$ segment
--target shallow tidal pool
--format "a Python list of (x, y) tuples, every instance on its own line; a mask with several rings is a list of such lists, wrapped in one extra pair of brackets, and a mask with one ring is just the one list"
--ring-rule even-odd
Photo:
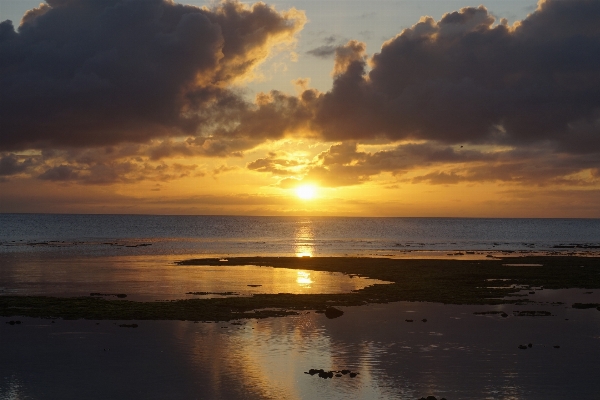
[(237, 296), (248, 296), (261, 293), (325, 294), (346, 293), (375, 284), (386, 283), (379, 280), (336, 272), (317, 271), (277, 268), (261, 265), (259, 257), (254, 265), (228, 266), (226, 260), (220, 266), (184, 265), (174, 264), (182, 257), (156, 256), (90, 257), (86, 258), (69, 257), (38, 258), (36, 254), (12, 258), (8, 255), (0, 255), (0, 295), (78, 297), (95, 293), (109, 299), (118, 299), (115, 294), (126, 294), (126, 300), (146, 301)]
[[(466, 306), (405, 302), (341, 308), (345, 314), (332, 320), (311, 311), (290, 317), (213, 323), (196, 323), (189, 321), (71, 321), (13, 317), (0, 319), (0, 399), (131, 399), (416, 399), (430, 395), (452, 399), (550, 400), (554, 399), (595, 398), (600, 391), (596, 368), (600, 355), (600, 312), (595, 309), (573, 309), (570, 302), (600, 302), (600, 291), (590, 292), (580, 289), (538, 291), (532, 297), (539, 303), (526, 305)], [(327, 380), (307, 373), (310, 369), (349, 370), (357, 374), (353, 379), (347, 374)], [(521, 311), (549, 311), (547, 316), (519, 316)], [(501, 311), (507, 314), (478, 314), (487, 311)]]

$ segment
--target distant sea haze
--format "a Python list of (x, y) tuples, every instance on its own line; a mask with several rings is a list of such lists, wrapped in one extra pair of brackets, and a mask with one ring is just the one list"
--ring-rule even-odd
[(0, 253), (45, 252), (82, 256), (141, 255), (241, 255), (274, 256), (394, 255), (414, 251), (531, 251), (600, 252), (600, 219), (496, 219), (470, 218), (389, 218), (198, 216), (23, 214), (0, 214)]

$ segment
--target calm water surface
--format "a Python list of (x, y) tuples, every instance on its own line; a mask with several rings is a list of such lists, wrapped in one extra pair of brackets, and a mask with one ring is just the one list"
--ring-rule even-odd
[[(330, 321), (321, 314), (308, 313), (293, 317), (243, 321), (241, 326), (228, 323), (195, 323), (187, 321), (138, 321), (139, 328), (119, 328), (119, 321), (56, 321), (22, 318), (20, 325), (4, 324), (9, 318), (0, 318), (0, 399), (123, 399), (136, 398), (159, 399), (415, 399), (430, 395), (452, 399), (554, 400), (596, 398), (600, 388), (596, 368), (600, 353), (600, 312), (594, 309), (576, 310), (567, 305), (489, 306), (459, 306), (402, 302), (391, 304), (344, 308), (346, 314)], [(545, 291), (536, 293), (538, 301), (600, 301), (599, 294), (585, 294), (580, 290)], [(348, 369), (359, 373), (356, 378), (345, 376), (326, 380), (303, 373), (312, 368), (330, 370)], [(531, 308), (550, 311), (553, 315), (546, 317), (517, 317), (512, 312)], [(510, 317), (473, 315), (475, 311), (504, 310)], [(526, 350), (518, 349), (519, 344), (533, 344)]]
[[(570, 309), (571, 302), (600, 302), (600, 291), (585, 295), (582, 288), (562, 291), (537, 291), (531, 298), (542, 303), (528, 306), (454, 306), (426, 303), (398, 303), (346, 308), (344, 316), (331, 320), (313, 312), (287, 318), (242, 321), (242, 325), (172, 321), (138, 321), (139, 328), (120, 328), (121, 321), (56, 321), (18, 317), (0, 318), (0, 399), (27, 399), (415, 399), (431, 395), (453, 399), (495, 399), (510, 400), (596, 398), (600, 388), (595, 371), (600, 355), (600, 311)], [(245, 297), (256, 293), (337, 293), (355, 290), (375, 282), (338, 274), (269, 268), (259, 264), (240, 267), (177, 266), (175, 261), (193, 257), (270, 256), (324, 256), (341, 255), (417, 257), (468, 251), (480, 256), (511, 251), (522, 252), (594, 255), (600, 251), (600, 219), (317, 218), (269, 217), (0, 214), (0, 295), (46, 294), (64, 296), (88, 295), (92, 292), (126, 293), (131, 300), (161, 300), (196, 297), (186, 292), (235, 292)], [(303, 373), (312, 368), (330, 370), (349, 369), (359, 373), (355, 379), (348, 376), (326, 380)], [(512, 310), (551, 310), (552, 317), (516, 317)], [(473, 315), (473, 311), (504, 310), (510, 317)], [(530, 343), (534, 346), (522, 351), (517, 346)], [(564, 305), (550, 305), (551, 301), (563, 301)]]
[(259, 293), (285, 293), (304, 294), (327, 293), (346, 293), (385, 281), (330, 272), (274, 268), (257, 261), (254, 265), (228, 266), (224, 259), (223, 266), (179, 265), (174, 264), (180, 257), (142, 255), (138, 256), (82, 257), (59, 258), (47, 257), (39, 253), (16, 254), (0, 254), (0, 295), (40, 295), (65, 297), (88, 296), (92, 293), (117, 294), (127, 294), (127, 300), (146, 301), (239, 296), (249, 296)]
[(0, 214), (0, 252), (49, 252), (56, 255), (72, 254), (93, 255), (183, 254), (214, 255), (393, 255), (412, 251), (435, 250), (441, 251), (454, 250), (595, 251), (600, 250), (600, 219), (479, 219), (457, 218), (376, 218), (199, 216), (101, 215), (4, 214)]

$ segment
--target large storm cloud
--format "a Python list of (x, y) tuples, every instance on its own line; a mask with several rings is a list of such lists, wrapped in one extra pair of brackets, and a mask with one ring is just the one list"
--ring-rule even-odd
[(317, 124), (325, 137), (359, 139), (381, 134), (391, 139), (419, 138), (447, 142), (500, 143), (517, 145), (554, 140), (561, 148), (573, 151), (600, 151), (600, 132), (597, 121), (600, 108), (600, 28), (597, 17), (600, 13), (600, 2), (588, 0), (550, 0), (540, 3), (537, 11), (515, 26), (508, 26), (505, 21), (497, 22), (484, 7), (464, 9), (445, 15), (439, 22), (427, 17), (384, 44), (380, 52), (371, 58), (371, 72), (365, 73), (366, 63), (358, 58), (339, 75), (332, 91), (324, 95), (317, 118)]
[[(392, 141), (407, 139), (430, 140), (446, 143), (500, 144), (518, 146), (527, 146), (538, 143), (552, 143), (557, 150), (576, 153), (600, 151), (600, 25), (598, 21), (600, 2), (593, 0), (548, 0), (539, 2), (538, 9), (524, 20), (510, 27), (505, 20), (497, 21), (485, 7), (469, 8), (446, 14), (438, 21), (425, 16), (416, 24), (383, 44), (379, 53), (367, 59), (365, 45), (354, 40), (336, 50), (333, 88), (327, 92), (305, 91), (293, 102), (274, 96), (270, 107), (281, 106), (288, 115), (308, 115), (311, 131), (328, 141), (385, 139)], [(304, 127), (294, 119), (290, 127)]]
[(151, 138), (195, 134), (206, 119), (205, 112), (210, 105), (224, 97), (229, 98), (228, 85), (252, 72), (253, 68), (267, 57), (272, 46), (291, 41), (305, 22), (304, 14), (293, 9), (287, 12), (279, 12), (261, 2), (249, 7), (235, 1), (222, 2), (211, 9), (180, 5), (166, 0), (48, 0), (46, 4), (26, 13), (16, 31), (11, 21), (0, 22), (0, 119), (2, 123), (0, 150), (13, 150), (62, 146), (87, 146), (115, 144), (125, 142), (144, 142)]

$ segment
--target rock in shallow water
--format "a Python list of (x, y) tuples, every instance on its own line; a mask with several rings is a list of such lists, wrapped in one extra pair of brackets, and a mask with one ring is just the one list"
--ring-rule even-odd
[(336, 308), (332, 307), (328, 307), (325, 311), (325, 316), (330, 319), (332, 319), (340, 317), (344, 314), (344, 312)]
[(332, 371), (327, 371), (323, 369), (309, 369), (309, 371), (303, 373), (308, 374), (312, 376), (314, 375), (318, 375), (318, 377), (325, 379), (332, 379), (335, 377), (339, 378), (344, 376), (348, 374), (352, 378), (354, 378), (360, 373), (356, 372), (351, 372), (350, 370)]
[(134, 323), (132, 324), (120, 324), (119, 327), (130, 328), (137, 328), (138, 326), (139, 325)]

